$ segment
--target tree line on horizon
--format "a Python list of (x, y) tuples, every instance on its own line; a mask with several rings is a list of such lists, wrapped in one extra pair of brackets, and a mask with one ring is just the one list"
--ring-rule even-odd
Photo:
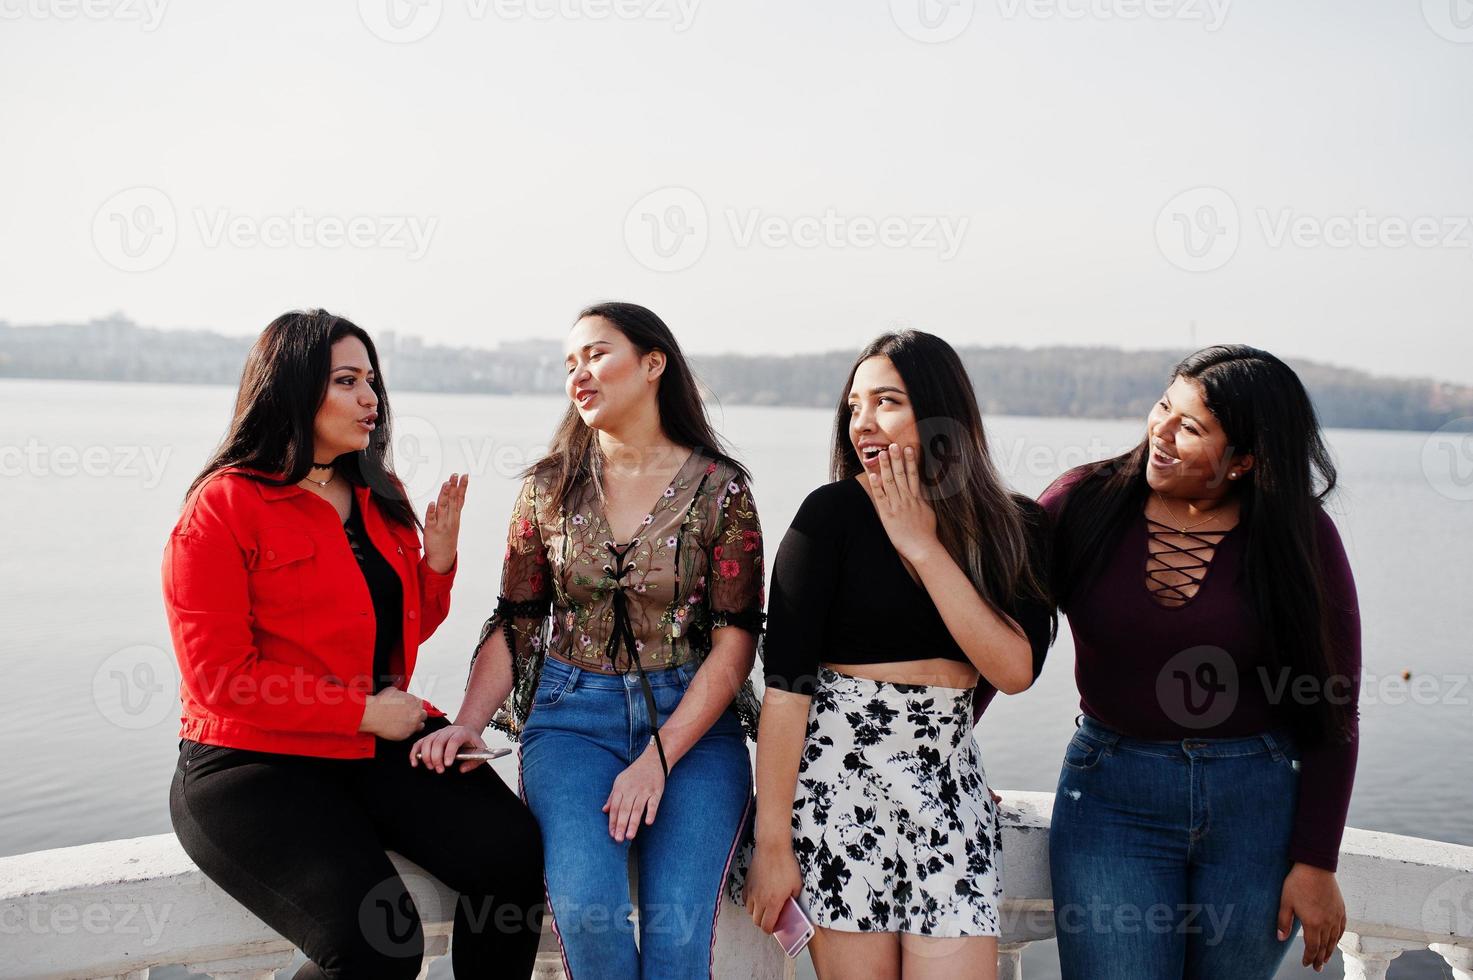
[[(1058, 346), (1037, 348), (968, 346), (957, 348), (973, 380), (983, 413), (1029, 416), (1100, 418), (1143, 417), (1168, 382), (1171, 369), (1187, 351)], [(159, 330), (141, 327), (118, 315), (84, 324), (15, 326), (0, 322), (0, 377), (218, 384), (237, 384), (250, 339), (203, 331)], [(556, 394), (562, 391), (563, 369), (560, 348), (554, 340), (506, 342), (494, 349), (442, 346), (386, 332), (377, 339), (385, 377), (394, 390), (500, 394)], [(1288, 359), (1308, 388), (1324, 425), (1333, 427), (1410, 430), (1473, 429), (1473, 387), (1421, 379), (1390, 378), (1312, 361)], [(725, 404), (835, 408), (854, 352), (833, 351), (782, 355), (692, 355), (690, 359), (703, 384)]]

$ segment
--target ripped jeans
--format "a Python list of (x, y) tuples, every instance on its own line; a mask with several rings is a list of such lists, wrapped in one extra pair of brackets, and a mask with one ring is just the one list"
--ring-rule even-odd
[(1054, 804), (1049, 847), (1058, 946), (1063, 980), (1269, 980), (1295, 938), (1278, 942), (1276, 921), (1283, 882), (1291, 866), (1288, 851), (1298, 792), (1298, 751), (1290, 734), (1278, 731), (1242, 738), (1191, 738), (1178, 741), (1150, 741), (1124, 737), (1085, 715), (1065, 752)]

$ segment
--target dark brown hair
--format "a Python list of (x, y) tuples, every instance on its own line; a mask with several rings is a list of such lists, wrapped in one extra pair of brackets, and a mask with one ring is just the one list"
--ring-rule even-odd
[(914, 330), (883, 334), (860, 352), (845, 382), (836, 411), (830, 470), (833, 481), (854, 477), (864, 469), (849, 436), (851, 414), (848, 399), (859, 365), (872, 357), (888, 357), (905, 384), (920, 435), (920, 464), (923, 487), (936, 513), (939, 539), (990, 607), (1006, 616), (1018, 599), (1035, 599), (1049, 604), (1047, 578), (1041, 566), (1048, 556), (1032, 545), (1042, 536), (1030, 533), (1030, 524), (1046, 519), (1034, 502), (1011, 492), (1002, 481), (990, 453), (981, 414), (969, 376), (954, 348), (937, 336)]
[[(575, 321), (594, 316), (605, 319), (630, 341), (642, 357), (655, 349), (665, 353), (666, 363), (658, 384), (657, 399), (660, 422), (665, 434), (676, 443), (701, 449), (734, 467), (745, 481), (748, 471), (727, 454), (707, 417), (696, 379), (670, 329), (657, 315), (645, 307), (625, 302), (605, 302), (582, 309)], [(527, 470), (524, 475), (550, 475), (552, 508), (560, 509), (576, 486), (589, 479), (597, 488), (602, 466), (595, 431), (586, 424), (571, 403), (558, 425), (546, 455)]]
[(344, 337), (357, 337), (366, 348), (374, 377), (371, 385), (378, 398), (378, 420), (367, 449), (338, 457), (336, 467), (353, 484), (367, 486), (389, 516), (404, 525), (421, 526), (391, 463), (391, 412), (376, 349), (367, 332), (345, 318), (318, 309), (285, 313), (266, 326), (246, 357), (229, 429), (218, 449), (190, 486), (189, 495), (213, 473), (231, 466), (255, 471), (247, 477), (274, 485), (289, 486), (303, 480), (312, 465), (314, 419), (330, 384), (332, 346)]
[[(1289, 667), (1295, 677), (1310, 676), (1326, 691), (1331, 675), (1331, 619), (1316, 527), (1323, 499), (1336, 487), (1337, 473), (1308, 393), (1294, 371), (1273, 354), (1245, 345), (1222, 345), (1199, 350), (1179, 362), (1171, 377), (1193, 381), (1227, 437), (1227, 456), (1251, 453), (1255, 462), (1229, 490), (1240, 500), (1240, 522), (1246, 530), (1244, 579), (1274, 667)], [(1071, 597), (1101, 573), (1104, 558), (1144, 506), (1150, 489), (1146, 477), (1149, 435), (1131, 451), (1091, 465), (1068, 496), (1056, 527), (1054, 564), (1056, 590), (1066, 609)], [(1336, 698), (1319, 697), (1294, 716), (1300, 733), (1314, 739), (1343, 739), (1349, 730), (1351, 706)]]

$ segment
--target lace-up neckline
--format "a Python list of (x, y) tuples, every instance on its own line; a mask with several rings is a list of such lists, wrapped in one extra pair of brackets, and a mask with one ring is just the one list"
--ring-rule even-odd
[(1198, 595), (1207, 578), (1217, 548), (1233, 528), (1214, 531), (1178, 529), (1146, 516), (1147, 532), (1146, 587), (1154, 602), (1166, 608), (1178, 608), (1185, 605)]

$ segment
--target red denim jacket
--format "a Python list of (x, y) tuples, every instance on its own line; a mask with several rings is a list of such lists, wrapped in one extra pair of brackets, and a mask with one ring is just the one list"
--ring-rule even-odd
[[(371, 687), (375, 624), (371, 598), (335, 508), (324, 499), (297, 486), (275, 487), (228, 469), (212, 476), (189, 497), (165, 548), (162, 571), (165, 606), (181, 677), (181, 736), (198, 742), (244, 749), (331, 758), (363, 758), (374, 754), (375, 737), (357, 732)], [(369, 538), (399, 575), (403, 588), (402, 642), (391, 667), (406, 688), (414, 668), (418, 647), (447, 616), (455, 566), (443, 575), (429, 569), (416, 531), (388, 518), (365, 487), (353, 487)], [(443, 714), (425, 701), (429, 714)]]

